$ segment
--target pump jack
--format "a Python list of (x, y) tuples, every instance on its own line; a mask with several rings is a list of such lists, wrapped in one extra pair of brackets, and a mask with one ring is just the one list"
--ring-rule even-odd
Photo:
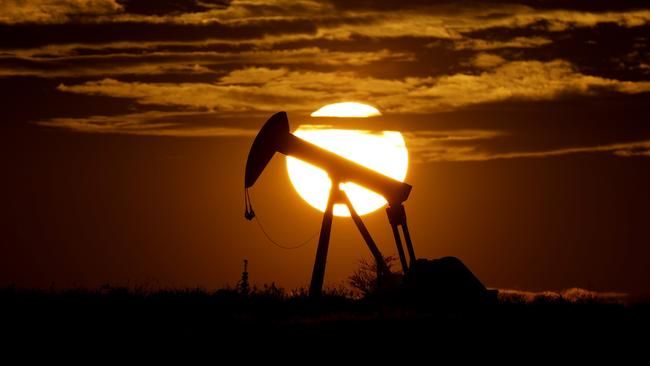
[[(389, 272), (382, 255), (363, 222), (352, 205), (346, 193), (338, 187), (341, 183), (354, 182), (383, 196), (389, 202), (386, 210), (397, 248), (402, 268), (404, 273), (417, 261), (408, 229), (405, 210), (403, 204), (407, 199), (412, 188), (409, 184), (398, 181), (304, 140), (290, 133), (288, 119), (285, 112), (278, 112), (267, 121), (254, 140), (247, 160), (245, 178), (245, 189), (252, 187), (276, 151), (296, 158), (325, 170), (331, 179), (332, 185), (323, 218), (309, 292), (311, 298), (321, 297), (326, 264), (333, 214), (334, 203), (344, 203), (349, 210), (352, 218), (377, 263), (378, 278)], [(407, 261), (400, 234), (401, 227), (409, 257)], [(247, 206), (247, 219), (253, 219), (254, 213)]]

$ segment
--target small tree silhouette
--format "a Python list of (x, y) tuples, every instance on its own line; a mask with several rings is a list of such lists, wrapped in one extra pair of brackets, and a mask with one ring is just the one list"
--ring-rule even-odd
[[(359, 267), (352, 275), (348, 277), (349, 284), (355, 289), (361, 292), (365, 296), (376, 292), (377, 288), (377, 262), (373, 259), (363, 258), (359, 260)], [(384, 259), (388, 270), (391, 275), (393, 274), (392, 267), (396, 259), (394, 256), (386, 256)]]

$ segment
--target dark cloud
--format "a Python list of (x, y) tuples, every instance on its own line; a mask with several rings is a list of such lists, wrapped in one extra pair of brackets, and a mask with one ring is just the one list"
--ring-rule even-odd
[(5, 0), (0, 3), (0, 24), (60, 24), (70, 22), (77, 22), (92, 21), (105, 16), (109, 17), (119, 14), (123, 11), (123, 7), (114, 0), (31, 0), (27, 1), (19, 0)]
[(146, 0), (118, 0), (117, 2), (124, 7), (125, 12), (134, 14), (153, 15), (169, 15), (186, 13), (201, 12), (212, 9), (220, 9), (227, 8), (231, 1), (227, 0), (174, 0), (168, 1)]
[(2, 96), (3, 102), (0, 112), (3, 117), (3, 126), (9, 126), (28, 129), (35, 127), (31, 122), (56, 116), (82, 117), (94, 114), (115, 115), (125, 114), (133, 111), (134, 103), (114, 98), (87, 96), (80, 97), (76, 95), (58, 92), (56, 89), (62, 80), (45, 79), (34, 77), (14, 77), (0, 79), (0, 88), (3, 92)]
[(549, 32), (536, 30), (532, 27), (527, 27), (511, 32), (507, 32), (502, 29), (491, 29), (471, 33), (471, 41), (466, 41), (469, 49), (473, 46), (479, 51), (486, 46), (504, 44), (519, 39), (530, 39), (533, 35), (547, 41), (541, 42), (535, 47), (504, 47), (494, 48), (489, 51), (509, 59), (532, 59), (548, 61), (555, 59), (563, 59), (571, 62), (580, 70), (586, 73), (611, 78), (615, 78), (627, 80), (646, 80), (646, 76), (640, 65), (649, 62), (650, 47), (647, 36), (650, 32), (649, 25), (628, 28), (609, 23), (603, 23), (590, 28), (579, 28), (568, 30), (564, 32)]
[(580, 69), (587, 73), (629, 80), (641, 80), (646, 79), (636, 67), (641, 63), (650, 61), (650, 47), (646, 38), (650, 31), (650, 25), (636, 28), (623, 28), (608, 24), (603, 24), (589, 30), (579, 29), (554, 38), (554, 42), (536, 50), (531, 50), (530, 56), (540, 59), (547, 58), (550, 53), (571, 61)]
[(9, 56), (0, 56), (0, 77), (21, 76), (39, 76), (45, 78), (97, 76), (174, 74), (181, 78), (185, 75), (200, 74), (216, 74), (216, 70), (223, 72), (237, 68), (242, 64), (257, 65), (292, 65), (311, 64), (325, 67), (360, 66), (388, 61), (401, 62), (413, 60), (414, 55), (406, 53), (393, 53), (385, 49), (372, 52), (341, 52), (325, 50), (315, 47), (300, 49), (274, 50), (256, 50), (233, 52), (196, 51), (192, 52), (149, 51), (144, 48), (134, 52), (127, 50), (115, 54), (77, 55), (56, 56), (52, 55), (24, 56), (19, 52)]
[(463, 6), (460, 1), (440, 0), (431, 1), (423, 0), (412, 0), (396, 2), (388, 0), (384, 1), (363, 0), (357, 1), (333, 0), (329, 0), (337, 9), (350, 10), (379, 10), (381, 11), (409, 9), (435, 6), (446, 5), (456, 5)]
[(645, 1), (641, 0), (623, 0), (619, 1), (597, 0), (584, 1), (578, 0), (518, 0), (517, 3), (540, 9), (567, 9), (585, 11), (593, 11), (597, 12), (610, 11), (621, 11), (639, 9), (646, 9), (647, 5)]
[[(504, 4), (504, 1), (498, 0), (477, 1), (429, 0), (408, 0), (399, 2), (388, 0), (361, 0), (357, 1), (335, 0), (330, 0), (338, 9), (353, 10), (381, 10), (388, 11), (393, 10), (427, 8), (433, 6), (446, 6), (459, 8), (480, 6), (487, 7)], [(509, 3), (523, 5), (538, 9), (561, 9), (587, 11), (620, 11), (638, 9), (644, 9), (648, 6), (644, 0), (624, 0), (620, 1), (598, 0), (587, 1), (575, 0), (516, 0), (507, 2)]]
[(53, 44), (83, 43), (94, 44), (124, 41), (136, 42), (161, 40), (172, 41), (191, 41), (208, 39), (241, 40), (254, 39), (269, 35), (300, 34), (313, 34), (316, 30), (316, 26), (308, 20), (283, 21), (267, 20), (261, 20), (255, 24), (247, 25), (226, 25), (216, 23), (205, 25), (157, 24), (131, 22), (120, 24), (74, 24), (52, 25), (0, 25), (0, 48), (29, 48)]

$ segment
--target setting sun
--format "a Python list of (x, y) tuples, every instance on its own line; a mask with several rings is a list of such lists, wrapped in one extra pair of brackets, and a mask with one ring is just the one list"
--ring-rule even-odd
[(310, 115), (313, 117), (357, 117), (362, 118), (382, 115), (375, 107), (357, 102), (343, 102), (341, 103), (330, 104), (322, 107)]
[[(331, 129), (327, 127), (310, 125), (300, 125), (294, 135), (397, 180), (403, 181), (406, 176), (408, 165), (408, 154), (402, 133), (394, 131), (379, 131)], [(291, 157), (287, 157), (287, 165), (290, 179), (294, 187), (301, 197), (312, 206), (322, 211), (325, 211), (331, 185), (331, 181), (326, 172), (314, 166)], [(353, 183), (341, 183), (340, 187), (349, 197), (358, 214), (363, 215), (374, 211), (386, 204), (386, 200), (378, 194)], [(367, 117), (381, 115), (375, 107), (358, 103), (338, 103), (325, 106), (314, 112), (311, 116), (346, 117)], [(349, 210), (342, 204), (335, 204), (333, 213), (337, 216), (350, 216)]]

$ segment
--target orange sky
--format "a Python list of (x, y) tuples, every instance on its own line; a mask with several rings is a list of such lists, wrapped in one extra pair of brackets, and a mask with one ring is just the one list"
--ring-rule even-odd
[[(309, 113), (326, 104), (354, 99), (378, 107), (384, 115), (361, 121), (324, 120), (339, 127), (402, 131), (412, 161), (405, 181), (414, 187), (406, 206), (417, 255), (429, 258), (460, 256), (487, 286), (541, 290), (580, 286), (597, 290), (643, 292), (650, 290), (650, 193), (650, 128), (647, 122), (650, 85), (648, 41), (650, 10), (637, 2), (519, 1), (510, 3), (406, 1), (402, 2), (292, 1), (159, 1), (11, 0), (0, 3), (0, 90), (2, 101), (0, 135), (0, 199), (0, 285), (92, 287), (105, 283), (170, 287), (234, 285), (239, 278), (243, 259), (248, 257), (251, 281), (260, 284), (273, 281), (288, 288), (309, 283), (316, 242), (294, 251), (281, 250), (267, 242), (256, 225), (243, 219), (243, 175), (247, 152), (258, 129), (276, 111), (287, 110), (291, 127), (314, 122)], [(276, 156), (252, 191), (255, 209), (268, 231), (278, 240), (295, 243), (313, 235), (320, 226), (321, 214), (299, 199), (288, 180), (283, 156)], [(368, 252), (350, 219), (335, 218), (325, 283), (341, 284)], [(363, 217), (384, 254), (395, 254), (386, 217), (382, 211)]]

